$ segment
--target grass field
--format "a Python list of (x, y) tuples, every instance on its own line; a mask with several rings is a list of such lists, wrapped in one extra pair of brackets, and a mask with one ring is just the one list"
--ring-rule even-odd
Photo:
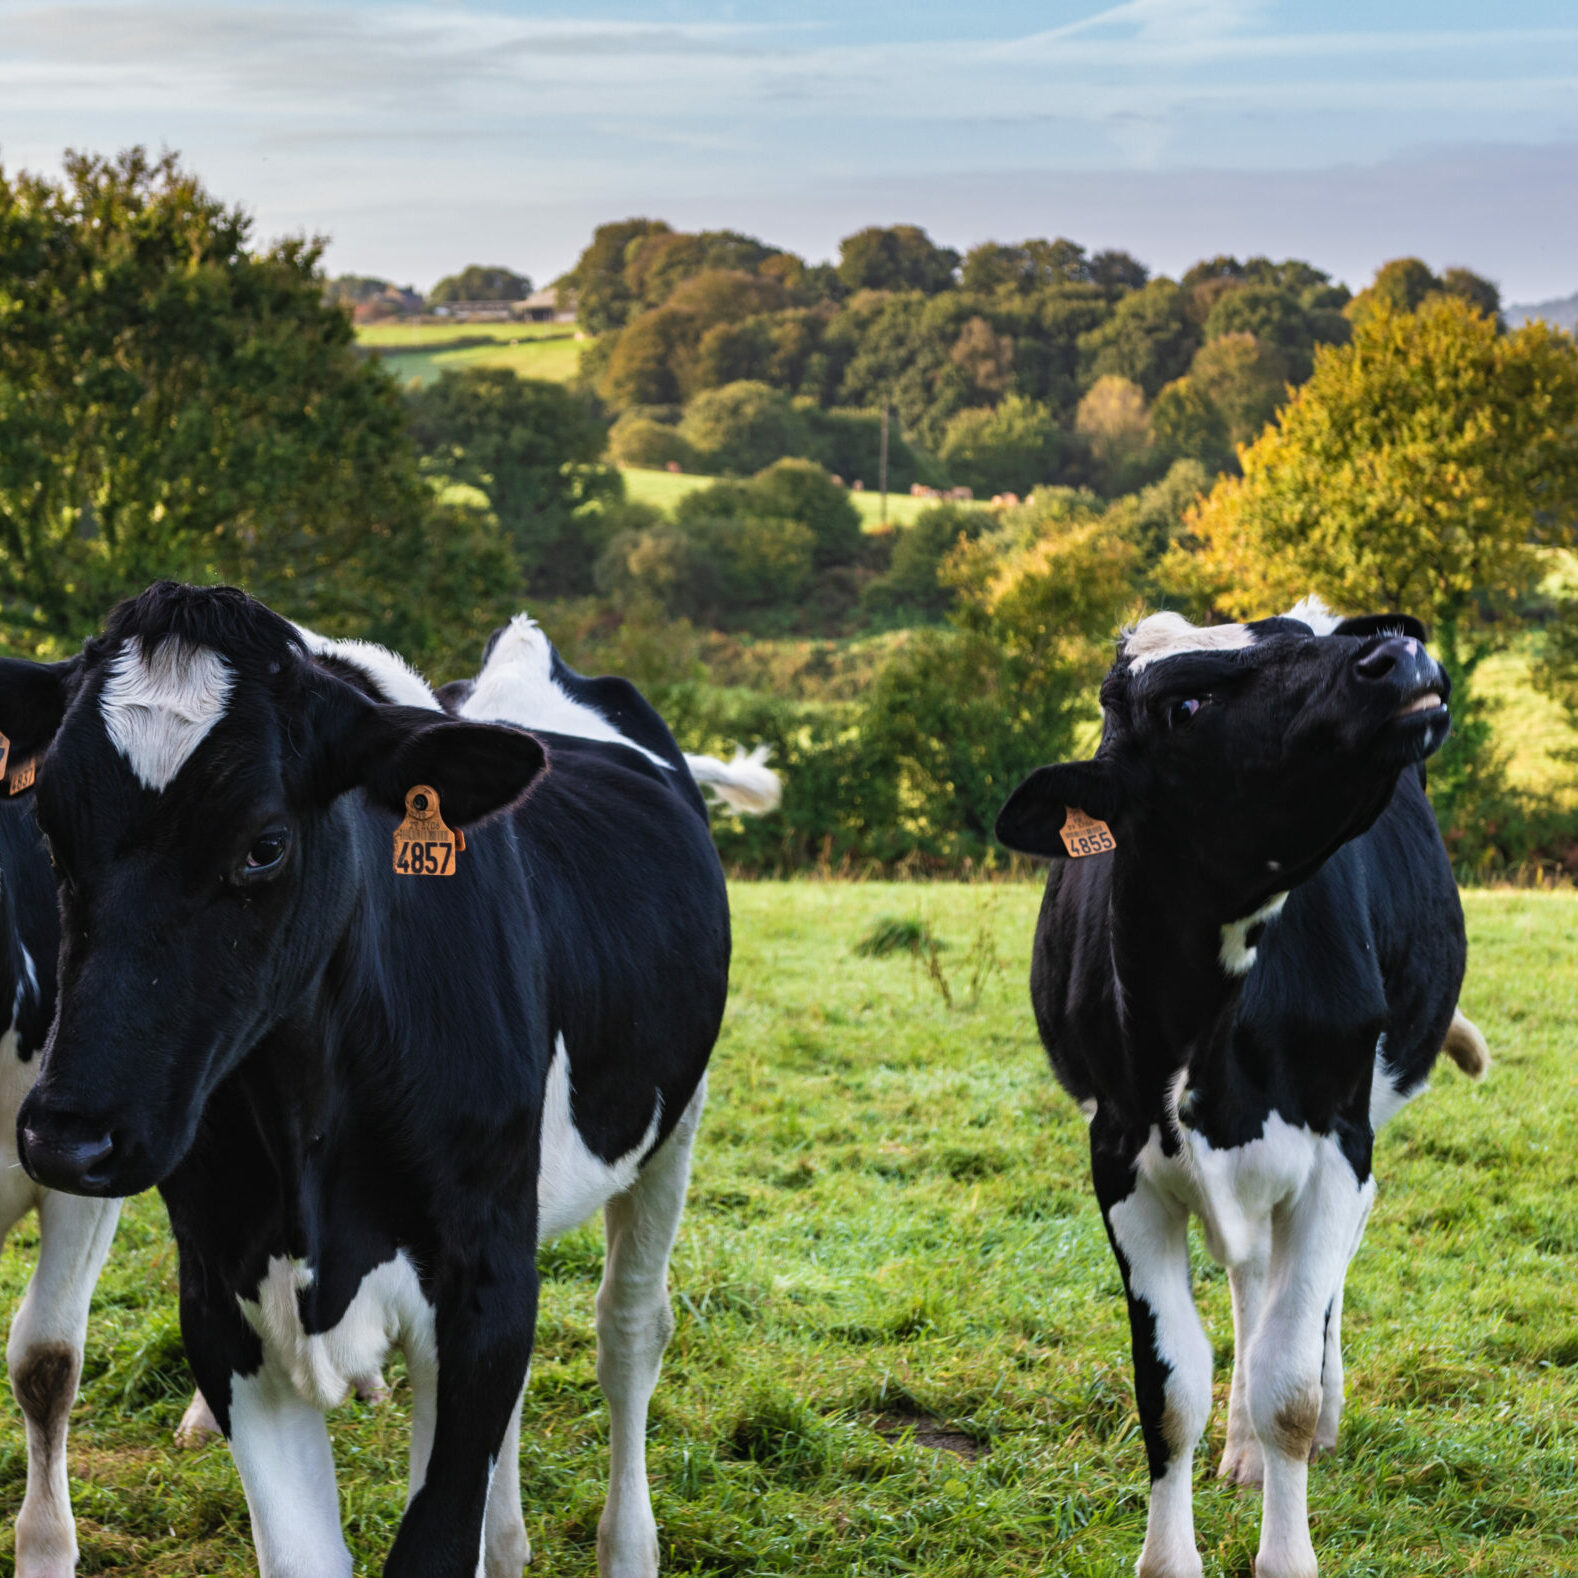
[[(667, 1574), (1117, 1578), (1128, 1573), (1142, 1538), (1145, 1484), (1117, 1277), (1085, 1179), (1083, 1122), (1051, 1083), (1030, 1022), (1024, 983), (1036, 887), (737, 884), (735, 982), (673, 1279), (678, 1327), (653, 1411), (651, 1469)], [(1577, 898), (1479, 891), (1467, 895), (1472, 947), (1466, 1006), (1490, 1037), (1497, 1064), (1478, 1088), (1449, 1068), (1377, 1145), (1381, 1195), (1349, 1283), (1345, 1314), (1350, 1398), (1340, 1451), (1312, 1469), (1310, 1502), (1326, 1575), (1526, 1577), (1578, 1571), (1571, 1538), (1578, 1504), (1578, 1259)], [(182, 1455), (168, 1444), (189, 1388), (175, 1326), (176, 1265), (155, 1197), (132, 1203), (97, 1298), (70, 1455), (85, 1574), (240, 1575), (254, 1572), (243, 1497), (223, 1446)], [(606, 1471), (606, 1423), (595, 1379), (591, 1301), (601, 1261), (595, 1226), (548, 1248), (539, 1345), (523, 1426), (522, 1485), (537, 1578), (589, 1575)], [(348, 1536), (362, 1572), (376, 1572), (401, 1512), (407, 1393), (395, 1363), (395, 1398), (383, 1409), (350, 1403), (332, 1417)], [(1197, 1509), (1208, 1573), (1248, 1578), (1259, 1499), (1208, 1480), (1203, 1454)], [(942, 938), (953, 1009), (909, 958), (855, 959), (850, 945), (881, 915), (923, 914)], [(0, 1551), (7, 1552), (25, 1473), (15, 1406), (0, 1451)], [(1224, 1400), (1231, 1333), (1225, 1277), (1203, 1267), (1198, 1282)], [(14, 1308), (36, 1248), (24, 1224), (3, 1255), (3, 1296)], [(1221, 1450), (1220, 1406), (1206, 1444)]]
[[(634, 467), (621, 467), (629, 498), (667, 510), (685, 496), (716, 481), (714, 477)], [(907, 495), (889, 494), (887, 501), (887, 518), (890, 523), (907, 525), (933, 501), (913, 498)], [(877, 493), (849, 491), (848, 496), (860, 514), (864, 528), (869, 531), (877, 528), (881, 519), (881, 498)]]
[(569, 326), (544, 324), (457, 324), (453, 325), (374, 325), (358, 329), (358, 343), (375, 351), (401, 384), (415, 381), (424, 385), (434, 382), (442, 371), (476, 367), (505, 367), (524, 377), (567, 383), (576, 376), (584, 343), (576, 340)]

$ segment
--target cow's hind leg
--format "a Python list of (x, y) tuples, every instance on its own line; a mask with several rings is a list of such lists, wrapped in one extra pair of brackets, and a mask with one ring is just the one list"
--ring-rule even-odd
[(673, 1328), (667, 1283), (668, 1261), (682, 1213), (692, 1146), (704, 1103), (704, 1080), (674, 1129), (628, 1191), (604, 1207), (607, 1244), (604, 1276), (597, 1296), (598, 1380), (609, 1405), (611, 1461), (610, 1492), (598, 1529), (597, 1552), (601, 1578), (651, 1578), (658, 1572), (658, 1544), (646, 1473), (645, 1434), (648, 1406), (658, 1379), (663, 1353)]
[(1302, 1191), (1274, 1213), (1272, 1258), (1264, 1312), (1249, 1349), (1249, 1412), (1265, 1456), (1265, 1494), (1260, 1543), (1255, 1565), (1257, 1578), (1316, 1578), (1317, 1564), (1308, 1526), (1308, 1470), (1323, 1406), (1323, 1370), (1327, 1359), (1328, 1312), (1332, 1307), (1374, 1191), (1373, 1178), (1360, 1181), (1334, 1141), (1325, 1141)]
[(1264, 1476), (1263, 1453), (1251, 1420), (1248, 1397), (1249, 1352), (1264, 1304), (1271, 1245), (1269, 1221), (1258, 1235), (1251, 1252), (1242, 1262), (1229, 1268), (1235, 1339), (1235, 1346), (1224, 1453), (1218, 1471), (1220, 1477), (1247, 1486), (1260, 1486)]
[(1195, 1544), (1192, 1503), (1192, 1466), (1195, 1447), (1210, 1415), (1212, 1355), (1192, 1298), (1187, 1234), (1188, 1216), (1183, 1207), (1112, 1157), (1093, 1152), (1096, 1188), (1128, 1297), (1137, 1403), (1151, 1476), (1146, 1539), (1137, 1567), (1138, 1578), (1200, 1578), (1203, 1566)]
[(38, 1263), (10, 1332), (7, 1355), (12, 1387), (26, 1420), (28, 1448), (27, 1490), (16, 1526), (16, 1571), (19, 1578), (70, 1578), (77, 1554), (70, 1502), (65, 1450), (69, 1416), (80, 1376), (86, 1328), (93, 1289), (112, 1242), (121, 1202), (83, 1198), (45, 1191), (38, 1208), (41, 1245)]

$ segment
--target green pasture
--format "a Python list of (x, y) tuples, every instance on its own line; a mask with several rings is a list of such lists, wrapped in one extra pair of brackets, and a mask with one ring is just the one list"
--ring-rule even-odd
[[(621, 467), (628, 497), (668, 511), (683, 497), (716, 481), (715, 477), (635, 467)], [(890, 524), (907, 525), (923, 510), (936, 501), (913, 498), (906, 494), (889, 493), (887, 500), (887, 519)], [(864, 528), (869, 531), (879, 527), (882, 516), (881, 495), (868, 491), (849, 491), (848, 496), (860, 514)]]
[[(1034, 885), (736, 884), (734, 986), (672, 1281), (678, 1326), (652, 1416), (651, 1471), (667, 1574), (1121, 1578), (1142, 1541), (1145, 1486), (1119, 1282), (1085, 1178), (1083, 1122), (1049, 1079), (1030, 1019), (1024, 978), (1038, 891)], [(1348, 1286), (1345, 1314), (1350, 1398), (1340, 1449), (1311, 1470), (1311, 1500), (1323, 1574), (1377, 1578), (1571, 1574), (1578, 1489), (1578, 1062), (1578, 896), (1483, 890), (1466, 895), (1473, 949), (1465, 1004), (1488, 1035), (1497, 1062), (1481, 1087), (1448, 1068), (1377, 1144), (1381, 1194)], [(169, 1445), (189, 1388), (175, 1325), (176, 1264), (156, 1197), (132, 1203), (97, 1298), (70, 1456), (85, 1573), (244, 1575), (254, 1571), (241, 1489), (222, 1445), (183, 1455)], [(547, 1248), (539, 1345), (523, 1426), (522, 1481), (537, 1578), (590, 1575), (606, 1470), (606, 1422), (594, 1374), (592, 1301), (601, 1259), (595, 1225)], [(351, 1403), (332, 1416), (345, 1518), (360, 1571), (376, 1572), (402, 1510), (407, 1394), (396, 1363), (394, 1400), (380, 1409)], [(1259, 1498), (1215, 1483), (1201, 1461), (1197, 1512), (1207, 1574), (1249, 1578)], [(945, 943), (935, 976), (912, 957), (856, 958), (851, 947), (881, 917), (922, 917)], [(1218, 1399), (1224, 1403), (1232, 1339), (1225, 1277), (1202, 1263), (1198, 1291), (1219, 1354)], [(0, 1450), (1, 1551), (24, 1489), (23, 1435), (13, 1406)], [(24, 1224), (0, 1262), (5, 1300), (14, 1308), (37, 1244)], [(1206, 1457), (1223, 1441), (1219, 1405)]]
[(358, 343), (372, 350), (402, 384), (415, 381), (423, 385), (435, 382), (442, 371), (484, 367), (506, 367), (521, 376), (563, 383), (575, 378), (584, 342), (577, 341), (569, 325), (499, 324), (466, 324), (447, 326), (378, 325), (358, 330)]

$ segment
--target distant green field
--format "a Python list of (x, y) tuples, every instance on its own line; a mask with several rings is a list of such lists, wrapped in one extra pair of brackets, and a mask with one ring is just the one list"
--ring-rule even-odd
[(356, 327), (356, 340), (361, 345), (374, 348), (430, 348), (460, 340), (487, 339), (508, 342), (523, 339), (559, 338), (574, 332), (573, 325), (544, 323), (407, 322), (388, 321)]
[[(688, 494), (711, 484), (716, 478), (695, 474), (677, 473), (633, 467), (622, 467), (628, 497), (667, 510)], [(907, 495), (889, 494), (887, 501), (887, 518), (890, 524), (907, 525), (933, 501), (912, 498)], [(866, 531), (876, 529), (881, 522), (881, 497), (873, 492), (852, 492), (848, 495), (860, 514)]]
[[(654, 1402), (648, 1449), (665, 1574), (683, 1578), (1125, 1578), (1143, 1539), (1146, 1482), (1119, 1279), (1089, 1185), (1086, 1128), (1074, 1104), (1053, 1086), (1031, 1019), (1026, 982), (1037, 885), (732, 884), (736, 943), (730, 1000), (671, 1279), (677, 1327)], [(1495, 1062), (1483, 1086), (1448, 1068), (1377, 1140), (1378, 1200), (1348, 1282), (1344, 1313), (1348, 1408), (1338, 1449), (1310, 1470), (1312, 1529), (1326, 1578), (1546, 1578), (1571, 1573), (1578, 1488), (1578, 1170), (1571, 1137), (1578, 1132), (1578, 897), (1505, 891), (1467, 894), (1471, 956), (1464, 1006), (1489, 1037)], [(177, 1263), (160, 1204), (151, 1194), (131, 1203), (96, 1297), (68, 1455), (85, 1577), (240, 1578), (255, 1572), (242, 1489), (223, 1445), (181, 1454), (170, 1443), (190, 1387), (176, 1324)], [(601, 1268), (601, 1229), (592, 1223), (546, 1248), (538, 1342), (521, 1434), (521, 1481), (535, 1578), (589, 1578), (607, 1474), (607, 1416), (596, 1384), (592, 1302)], [(345, 1523), (358, 1574), (379, 1572), (402, 1510), (410, 1389), (396, 1360), (388, 1405), (348, 1404), (331, 1414)], [(1232, 1340), (1226, 1277), (1199, 1254), (1196, 1293), (1217, 1353), (1216, 1408), (1197, 1473), (1198, 1532), (1210, 1578), (1249, 1578), (1261, 1499), (1209, 1477), (1221, 1444)], [(912, 958), (855, 958), (851, 946), (882, 916), (924, 916), (942, 940), (952, 1009)], [(19, 1415), (6, 1395), (0, 1427), (0, 1574), (7, 1574), (26, 1467)], [(0, 1258), (0, 1302), (14, 1310), (38, 1245), (28, 1218)]]
[[(370, 339), (366, 330), (359, 332), (358, 341), (372, 350), (401, 383), (431, 384), (443, 371), (474, 367), (505, 367), (524, 377), (566, 383), (576, 376), (584, 341), (578, 341), (561, 325), (494, 325), (480, 324), (430, 332), (428, 327), (377, 329), (378, 339)], [(455, 341), (481, 338), (489, 343), (456, 346)], [(415, 342), (381, 336), (419, 335)]]

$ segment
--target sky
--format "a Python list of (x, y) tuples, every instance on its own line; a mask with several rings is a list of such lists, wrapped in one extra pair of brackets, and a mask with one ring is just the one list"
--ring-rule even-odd
[(1063, 234), (1092, 248), (1125, 247), (1161, 273), (1222, 252), (1304, 257), (1357, 286), (1386, 258), (1415, 253), (1437, 268), (1465, 264), (1497, 279), (1508, 302), (1534, 302), (1578, 291), (1578, 14), (1574, 0), (1327, 0), (1320, 6), (1283, 0), (979, 0), (969, 5), (920, 0), (637, 0), (252, 3), (248, 0), (0, 0), (0, 166), (51, 170), (66, 147), (109, 151), (135, 143), (177, 150), (214, 191), (253, 213), (259, 240), (302, 231), (329, 237), (328, 268), (424, 286), (469, 262), (504, 263), (544, 283), (570, 265), (597, 222), (644, 213), (684, 228), (733, 226), (815, 259), (836, 256), (839, 237), (869, 223), (920, 223), (947, 245)]

